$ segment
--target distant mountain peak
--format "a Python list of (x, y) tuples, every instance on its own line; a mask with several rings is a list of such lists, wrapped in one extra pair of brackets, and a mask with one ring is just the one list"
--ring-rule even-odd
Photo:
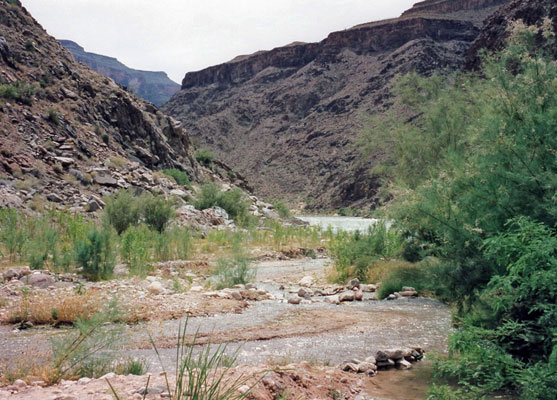
[(69, 50), (77, 61), (85, 64), (101, 74), (113, 79), (116, 82), (134, 92), (139, 96), (159, 106), (169, 100), (179, 89), (180, 85), (172, 81), (165, 72), (159, 71), (145, 71), (133, 69), (128, 67), (116, 58), (85, 51), (83, 47), (71, 40), (59, 40), (62, 45)]

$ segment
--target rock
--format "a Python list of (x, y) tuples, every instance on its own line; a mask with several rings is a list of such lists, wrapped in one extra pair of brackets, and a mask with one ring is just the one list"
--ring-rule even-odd
[(358, 278), (355, 278), (351, 280), (347, 286), (348, 291), (349, 290), (353, 290), (355, 288), (360, 288), (360, 282)]
[(387, 298), (387, 300), (396, 300), (397, 298), (398, 297), (394, 294), (390, 294)]
[(302, 299), (299, 297), (291, 297), (288, 299), (288, 303), (291, 304), (300, 304)]
[(187, 193), (185, 191), (178, 189), (174, 189), (170, 191), (170, 193), (171, 195), (176, 196), (181, 198), (185, 198), (187, 197)]
[(201, 292), (203, 291), (203, 287), (201, 286), (192, 286), (190, 289), (191, 292)]
[(230, 294), (232, 298), (236, 300), (241, 301), (243, 300), (243, 298), (242, 294), (238, 291), (231, 291)]
[(27, 388), (27, 386), (26, 382), (20, 379), (17, 379), (13, 384), (17, 390), (23, 390)]
[(381, 361), (385, 361), (389, 359), (396, 360), (402, 359), (407, 353), (404, 349), (389, 349), (385, 350), (382, 350), (377, 352), (375, 357), (378, 362)]
[(373, 364), (376, 364), (377, 362), (375, 357), (371, 356), (370, 356), (366, 358), (365, 361), (366, 362)]
[(377, 369), (377, 368), (376, 364), (365, 362), (361, 362), (363, 363), (358, 364), (358, 372), (363, 373), (368, 373), (374, 374)]
[(403, 291), (399, 294), (403, 297), (414, 297), (418, 295), (419, 294), (415, 291)]
[(257, 286), (253, 283), (247, 283), (245, 286), (245, 288), (249, 290), (252, 289), (256, 290), (257, 288)]
[(244, 385), (239, 388), (238, 387), (238, 392), (243, 395), (249, 392), (250, 391), (250, 387), (248, 385)]
[(406, 360), (404, 359), (400, 359), (402, 360), (398, 360), (396, 363), (397, 368), (405, 370), (411, 369), (412, 368), (412, 364)]
[(390, 368), (395, 366), (395, 361), (389, 359), (385, 361), (377, 361), (377, 364), (376, 364), (378, 368)]
[(158, 294), (162, 294), (160, 293), (164, 292), (164, 287), (160, 281), (154, 281), (152, 282), (151, 282), (147, 288), (147, 289), (149, 292), (149, 293), (157, 295)]
[(354, 292), (354, 300), (358, 301), (362, 301), (363, 299), (363, 291), (359, 290), (355, 291)]
[(66, 395), (62, 394), (62, 395), (55, 397), (54, 400), (79, 400), (78, 397), (71, 395)]
[(76, 161), (72, 158), (68, 157), (55, 157), (55, 160), (61, 164), (64, 168), (66, 168), (74, 164), (75, 162)]
[(355, 296), (353, 291), (346, 291), (348, 292), (344, 292), (340, 293), (339, 297), (339, 301), (342, 302), (349, 302), (354, 301)]
[(340, 304), (340, 300), (339, 295), (334, 295), (330, 296), (326, 296), (324, 300), (326, 302), (332, 304)]
[(372, 284), (361, 284), (360, 286), (360, 290), (362, 290), (364, 292), (375, 292), (376, 290), (376, 285)]
[(20, 278), (20, 280), (27, 285), (42, 288), (46, 288), (54, 285), (54, 278), (50, 275), (43, 273), (36, 273), (38, 272)]
[(13, 268), (10, 268), (2, 274), (3, 279), (7, 281), (7, 280), (11, 280), (13, 278), (19, 278), (20, 276), (19, 271)]
[(87, 206), (87, 211), (90, 212), (94, 212), (102, 209), (104, 205), (104, 203), (94, 196), (88, 201)]
[(306, 288), (302, 287), (304, 288), (300, 288), (297, 293), (299, 297), (306, 298), (311, 298), (313, 295), (313, 291), (312, 293), (311, 289)]
[(343, 362), (340, 366), (340, 368), (342, 371), (349, 372), (358, 372), (358, 365), (350, 362)]
[(119, 182), (115, 179), (109, 176), (104, 176), (99, 174), (94, 177), (94, 179), (95, 183), (100, 185), (102, 186), (117, 187)]
[(53, 193), (48, 193), (46, 197), (48, 201), (50, 201), (56, 203), (60, 203), (64, 202), (64, 199), (59, 194)]
[(93, 379), (86, 377), (82, 377), (84, 378), (81, 378), (76, 382), (80, 385), (85, 385), (91, 382), (92, 380)]
[(313, 285), (315, 281), (315, 279), (311, 276), (306, 276), (304, 277), (297, 283), (301, 286), (308, 287)]
[(11, 60), (11, 54), (8, 43), (4, 37), (0, 36), (0, 56), (5, 63), (11, 66), (12, 65)]
[(411, 287), (403, 287), (402, 290), (402, 292), (412, 292), (416, 291), (415, 288)]

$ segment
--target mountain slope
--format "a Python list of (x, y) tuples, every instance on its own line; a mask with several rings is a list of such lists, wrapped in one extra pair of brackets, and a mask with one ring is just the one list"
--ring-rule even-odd
[(85, 64), (102, 75), (109, 77), (118, 83), (132, 90), (140, 97), (149, 101), (158, 106), (166, 102), (180, 89), (180, 85), (169, 79), (165, 72), (159, 72), (143, 71), (132, 69), (123, 64), (115, 58), (105, 56), (87, 52), (75, 42), (67, 40), (60, 40), (60, 43), (71, 52), (76, 60)]
[[(0, 206), (32, 208), (38, 209), (48, 201), (72, 206), (77, 210), (96, 210), (102, 204), (101, 197), (122, 188), (133, 187), (165, 194), (179, 187), (155, 171), (165, 168), (178, 168), (186, 172), (193, 181), (220, 178), (196, 162), (192, 154), (189, 137), (179, 122), (161, 112), (150, 103), (137, 98), (109, 79), (76, 62), (70, 53), (57, 41), (48, 35), (26, 10), (20, 6), (0, 0)], [(226, 166), (219, 164), (222, 171), (223, 180), (228, 180)], [(240, 177), (236, 177), (236, 184), (244, 184)]]
[(237, 58), (225, 64), (186, 74), (181, 89), (162, 109), (182, 122), (191, 135), (248, 178), (258, 194), (269, 197), (284, 197), (304, 203), (313, 208), (367, 207), (374, 202), (380, 178), (368, 175), (370, 167), (381, 159), (380, 153), (367, 162), (359, 162), (358, 151), (353, 144), (365, 121), (365, 116), (387, 110), (394, 104), (390, 91), (393, 79), (412, 70), (424, 74), (461, 68), (468, 48), (478, 35), (482, 21), (497, 9), (505, 0), (430, 0), (418, 4), (400, 18), (360, 25), (347, 30), (333, 33), (320, 43), (298, 43)]

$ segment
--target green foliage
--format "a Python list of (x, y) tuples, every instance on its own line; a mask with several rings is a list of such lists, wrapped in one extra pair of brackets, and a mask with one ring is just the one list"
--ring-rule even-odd
[(178, 169), (174, 168), (175, 169), (167, 169), (163, 170), (163, 173), (168, 176), (174, 179), (174, 180), (178, 185), (185, 186), (189, 188), (191, 188), (191, 184), (190, 179), (187, 173)]
[(151, 269), (149, 262), (151, 261), (153, 252), (152, 247), (153, 234), (146, 225), (131, 226), (121, 237), (121, 244), (120, 251), (122, 260), (129, 266), (131, 275), (146, 276)]
[(235, 221), (241, 224), (248, 221), (248, 214), (249, 208), (248, 201), (245, 194), (241, 189), (237, 188), (224, 192), (222, 192), (216, 183), (211, 182), (206, 184), (201, 187), (201, 192), (198, 199), (194, 204), (197, 209), (202, 210), (216, 206), (223, 208)]
[(16, 82), (8, 85), (0, 84), (0, 98), (17, 101), (23, 104), (27, 105), (31, 105), (34, 98), (36, 86), (22, 82)]
[(74, 325), (75, 330), (64, 336), (57, 335), (51, 339), (54, 369), (58, 379), (77, 379), (84, 377), (97, 378), (114, 370), (115, 350), (120, 346), (123, 335), (123, 327), (108, 323), (118, 320), (120, 314), (116, 301), (112, 300), (104, 311), (96, 314), (89, 319), (79, 319)]
[(47, 119), (55, 125), (59, 125), (60, 123), (60, 116), (59, 111), (53, 108), (49, 108), (47, 111)]
[(13, 209), (0, 209), (0, 241), (11, 261), (15, 261), (18, 257), (21, 258), (24, 253), (24, 248), (29, 238), (29, 234), (27, 224), (27, 219), (24, 215)]
[(119, 236), (130, 226), (138, 224), (140, 219), (140, 210), (137, 198), (131, 191), (127, 191), (121, 190), (116, 194), (109, 196), (106, 200), (106, 205), (104, 211), (104, 215), (108, 223), (114, 227)]
[(174, 206), (172, 202), (161, 196), (154, 196), (146, 193), (140, 200), (139, 207), (138, 207), (145, 223), (152, 229), (162, 233), (175, 215)]
[(369, 228), (367, 232), (363, 234), (359, 232), (341, 234), (337, 235), (331, 244), (331, 256), (335, 263), (335, 267), (337, 272), (337, 278), (339, 282), (344, 282), (354, 277), (358, 277), (363, 282), (367, 281), (368, 270), (374, 262), (381, 258), (393, 258), (398, 256), (402, 253), (403, 240), (401, 234), (397, 231), (393, 229), (388, 229), (386, 225), (378, 222)]
[[(175, 384), (171, 386), (167, 377), (166, 385), (170, 400), (184, 400), (188, 399), (209, 400), (241, 400), (247, 398), (259, 380), (252, 385), (247, 385), (249, 390), (240, 392), (240, 388), (246, 385), (251, 377), (242, 374), (237, 377), (229, 377), (232, 366), (237, 359), (240, 348), (234, 351), (229, 351), (228, 344), (222, 344), (215, 347), (209, 344), (201, 347), (198, 351), (193, 351), (198, 348), (197, 342), (198, 332), (190, 339), (186, 334), (188, 319), (185, 324), (179, 327), (177, 346), (177, 355), (175, 367)], [(162, 359), (152, 337), (151, 342), (165, 374), (168, 378)], [(117, 400), (121, 399), (109, 382), (110, 387)]]
[(95, 229), (87, 235), (86, 239), (76, 243), (75, 248), (76, 264), (82, 268), (82, 272), (88, 279), (95, 280), (107, 279), (112, 276), (115, 264), (114, 251), (112, 241), (113, 239), (110, 231), (106, 230), (99, 231)]
[(241, 254), (236, 254), (234, 257), (227, 259), (220, 258), (217, 263), (217, 267), (215, 272), (217, 281), (216, 286), (217, 290), (232, 287), (239, 284), (247, 284), (255, 278), (255, 271), (251, 267), (249, 258)]
[(288, 218), (292, 215), (289, 208), (284, 202), (280, 201), (274, 201), (272, 203), (275, 209), (281, 218)]
[(198, 149), (195, 153), (195, 157), (198, 162), (207, 167), (211, 166), (215, 158), (215, 156), (213, 153), (206, 149)]
[(30, 52), (35, 52), (36, 50), (34, 42), (32, 40), (28, 39), (25, 43), (25, 49)]

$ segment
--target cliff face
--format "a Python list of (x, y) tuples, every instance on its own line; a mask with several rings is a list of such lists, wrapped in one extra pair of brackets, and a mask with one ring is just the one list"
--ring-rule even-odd
[(191, 154), (189, 137), (179, 122), (157, 110), (152, 104), (138, 99), (107, 78), (74, 61), (72, 55), (57, 41), (46, 33), (23, 7), (0, 0), (0, 206), (18, 207), (47, 200), (86, 209), (90, 201), (118, 189), (133, 186), (160, 192), (169, 182), (159, 185), (153, 178), (153, 170), (175, 167), (185, 170), (194, 179), (200, 179), (203, 172)]
[(159, 72), (143, 71), (132, 69), (123, 64), (115, 58), (105, 56), (87, 52), (75, 42), (67, 40), (60, 40), (60, 43), (72, 53), (77, 62), (81, 62), (102, 75), (106, 76), (136, 93), (140, 97), (149, 101), (158, 106), (166, 102), (180, 89), (180, 85), (170, 80), (165, 72)]
[[(553, 31), (557, 35), (557, 3), (553, 0), (514, 0), (502, 7), (487, 20), (485, 25), (478, 37), (468, 51), (466, 62), (467, 69), (476, 69), (480, 67), (480, 50), (494, 51), (499, 50), (503, 47), (508, 36), (510, 24), (516, 21), (521, 21), (527, 25), (543, 26), (545, 20), (550, 21)], [(553, 50), (555, 59), (557, 59), (557, 45)], [(540, 36), (540, 44), (544, 41)]]
[(359, 25), (347, 30), (333, 33), (320, 43), (299, 43), (247, 56), (238, 57), (230, 62), (185, 75), (181, 89), (162, 109), (182, 122), (194, 137), (247, 177), (258, 193), (268, 197), (282, 197), (307, 203), (314, 208), (336, 208), (346, 206), (367, 207), (372, 204), (378, 187), (378, 178), (368, 175), (369, 167), (382, 158), (379, 154), (364, 162), (359, 159), (357, 150), (353, 144), (365, 121), (364, 116), (385, 111), (393, 105), (390, 91), (393, 79), (398, 75), (413, 71), (424, 74), (461, 68), (467, 50), (478, 34), (481, 21), (505, 1), (484, 0), (466, 1), (424, 1), (398, 19)]

